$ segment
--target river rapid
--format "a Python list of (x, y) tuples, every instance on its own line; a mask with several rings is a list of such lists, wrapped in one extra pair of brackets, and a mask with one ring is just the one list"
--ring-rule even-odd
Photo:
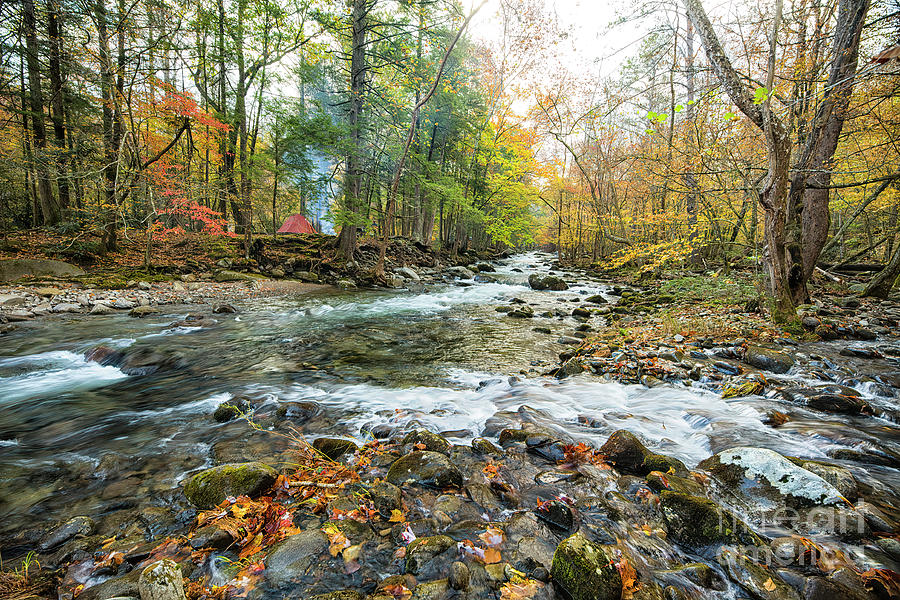
[[(879, 409), (875, 417), (847, 417), (797, 409), (791, 422), (775, 430), (763, 422), (768, 409), (783, 409), (783, 400), (758, 396), (728, 399), (699, 385), (646, 387), (608, 382), (587, 374), (561, 379), (541, 375), (557, 365), (561, 336), (571, 336), (581, 323), (568, 314), (587, 295), (602, 294), (615, 303), (607, 284), (584, 273), (566, 272), (569, 291), (534, 291), (526, 284), (529, 273), (549, 273), (553, 256), (531, 252), (498, 262), (490, 281), (460, 281), (428, 284), (424, 291), (388, 290), (320, 291), (238, 304), (238, 313), (212, 315), (216, 322), (193, 328), (183, 317), (194, 308), (164, 307), (162, 313), (138, 320), (123, 314), (96, 316), (58, 315), (26, 323), (0, 340), (0, 542), (9, 556), (29, 548), (50, 527), (77, 514), (94, 518), (99, 534), (112, 536), (137, 527), (152, 527), (154, 511), (179, 500), (182, 482), (198, 469), (224, 463), (259, 459), (274, 465), (284, 458), (285, 441), (267, 433), (284, 403), (318, 402), (321, 412), (298, 428), (307, 439), (338, 435), (364, 442), (374, 433), (420, 426), (439, 432), (453, 443), (470, 443), (495, 413), (529, 407), (577, 440), (599, 447), (615, 429), (629, 429), (656, 451), (678, 458), (690, 468), (716, 452), (738, 445), (767, 448), (792, 456), (823, 460), (834, 448), (900, 450), (900, 431), (896, 423), (896, 399), (876, 395), (862, 377), (854, 386)], [(892, 498), (900, 495), (896, 466), (847, 463), (856, 479)], [(219, 424), (212, 415), (222, 401), (245, 398), (253, 407), (264, 431), (252, 430), (243, 419)], [(558, 310), (559, 316), (516, 320), (494, 310), (517, 297), (535, 306), (535, 313)], [(137, 359), (126, 366), (104, 365), (87, 358), (99, 348)], [(808, 345), (798, 351), (836, 357), (842, 343)], [(900, 371), (892, 361), (879, 368)], [(804, 381), (804, 372), (785, 375)], [(867, 368), (843, 359), (853, 369)], [(534, 331), (540, 325), (553, 333)]]

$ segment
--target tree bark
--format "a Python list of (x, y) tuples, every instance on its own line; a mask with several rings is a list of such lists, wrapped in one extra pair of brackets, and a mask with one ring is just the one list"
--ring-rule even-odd
[(41, 211), (43, 224), (48, 225), (55, 224), (59, 219), (59, 213), (53, 193), (46, 152), (47, 138), (44, 117), (44, 102), (41, 84), (39, 52), (37, 37), (35, 8), (32, 0), (23, 0), (23, 26), (26, 44), (26, 60), (28, 73), (30, 109), (32, 126), (34, 167), (37, 183), (37, 196)]

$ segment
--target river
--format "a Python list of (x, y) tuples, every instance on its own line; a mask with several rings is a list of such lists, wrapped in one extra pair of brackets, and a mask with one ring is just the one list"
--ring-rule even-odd
[[(799, 410), (789, 424), (776, 430), (762, 423), (767, 410), (784, 402), (757, 396), (727, 400), (701, 387), (621, 385), (584, 374), (562, 380), (539, 375), (557, 364), (561, 335), (571, 336), (580, 323), (570, 316), (514, 320), (494, 310), (516, 297), (536, 305), (535, 311), (557, 310), (566, 315), (587, 295), (602, 293), (615, 302), (606, 284), (582, 273), (567, 273), (571, 289), (560, 292), (530, 290), (527, 274), (549, 272), (552, 256), (530, 252), (499, 262), (490, 282), (467, 281), (429, 285), (425, 291), (323, 291), (244, 303), (235, 314), (213, 315), (217, 323), (202, 328), (177, 325), (193, 308), (173, 308), (140, 320), (123, 315), (51, 317), (28, 323), (1, 339), (0, 374), (0, 535), (9, 540), (79, 514), (98, 519), (100, 532), (111, 534), (176, 497), (186, 476), (205, 466), (255, 458), (277, 463), (282, 449), (278, 441), (240, 420), (217, 424), (212, 415), (221, 402), (238, 396), (249, 400), (265, 430), (276, 422), (275, 410), (287, 402), (316, 401), (322, 412), (301, 427), (303, 436), (342, 435), (363, 441), (373, 431), (421, 424), (460, 444), (472, 440), (495, 413), (528, 405), (576, 438), (599, 447), (613, 430), (626, 428), (691, 467), (717, 451), (737, 445), (768, 447), (786, 455), (824, 459), (829, 449), (876, 443), (894, 452), (900, 451), (898, 428), (889, 418), (854, 418)], [(896, 497), (899, 486), (895, 468), (849, 464), (857, 478)], [(99, 364), (85, 357), (98, 347), (146, 358), (147, 373)], [(863, 380), (856, 387), (889, 412), (896, 400), (876, 400)], [(840, 344), (820, 344), (801, 351), (837, 354)], [(551, 335), (532, 330), (539, 325), (552, 329)], [(582, 415), (591, 417), (591, 427), (582, 424)]]

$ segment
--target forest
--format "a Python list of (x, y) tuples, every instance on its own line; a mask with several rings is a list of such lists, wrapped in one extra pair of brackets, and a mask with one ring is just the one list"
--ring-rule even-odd
[(352, 257), (359, 232), (373, 237), (403, 235), (440, 248), (555, 246), (564, 261), (635, 265), (648, 273), (664, 264), (757, 262), (767, 269), (769, 293), (784, 313), (808, 300), (807, 283), (820, 264), (890, 264), (866, 292), (883, 297), (898, 273), (897, 214), (897, 6), (812, 1), (743, 11), (715, 24), (700, 3), (647, 3), (620, 13), (618, 27), (641, 26), (646, 32), (612, 73), (601, 77), (570, 69), (555, 49), (566, 36), (539, 0), (498, 3), (496, 39), (474, 39), (465, 29), (471, 15), (458, 1), (359, 1), (347, 4), (294, 0), (197, 3), (131, 1), (114, 4), (56, 1), (4, 5), (2, 80), (2, 230), (48, 227), (75, 235), (99, 252), (114, 251), (124, 230), (165, 237), (184, 230), (238, 236), (272, 234), (288, 214), (301, 213), (341, 235), (341, 251)]

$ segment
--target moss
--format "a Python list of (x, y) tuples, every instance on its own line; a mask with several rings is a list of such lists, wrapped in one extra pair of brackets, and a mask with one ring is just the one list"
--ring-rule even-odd
[(416, 429), (405, 436), (402, 442), (404, 444), (424, 445), (424, 449), (445, 454), (449, 453), (451, 445), (448, 441), (441, 436), (425, 429)]
[(364, 596), (355, 590), (341, 590), (338, 591), (315, 595), (308, 598), (307, 600), (363, 600)]
[(433, 581), (420, 583), (415, 587), (411, 600), (440, 600), (444, 598), (449, 586), (447, 578)]
[(189, 501), (199, 508), (206, 509), (212, 508), (219, 504), (229, 496), (237, 496), (242, 495), (255, 496), (267, 490), (276, 481), (277, 473), (272, 467), (258, 462), (247, 463), (229, 464), (206, 470), (193, 476), (186, 485), (184, 492)]
[(729, 511), (723, 509), (713, 501), (703, 497), (670, 491), (663, 491), (660, 495), (661, 500), (660, 505), (671, 537), (683, 544), (696, 548), (718, 543), (740, 543), (758, 545), (764, 544), (749, 528), (746, 524)]
[(614, 564), (615, 558), (602, 547), (591, 542), (579, 532), (560, 543), (553, 555), (551, 571), (554, 582), (563, 589), (571, 600), (619, 600), (622, 592), (622, 580)]
[(682, 476), (686, 475), (688, 471), (684, 464), (679, 459), (661, 454), (654, 453), (650, 453), (645, 456), (641, 467), (648, 473), (654, 471), (660, 471), (666, 474), (671, 468), (677, 475)]

